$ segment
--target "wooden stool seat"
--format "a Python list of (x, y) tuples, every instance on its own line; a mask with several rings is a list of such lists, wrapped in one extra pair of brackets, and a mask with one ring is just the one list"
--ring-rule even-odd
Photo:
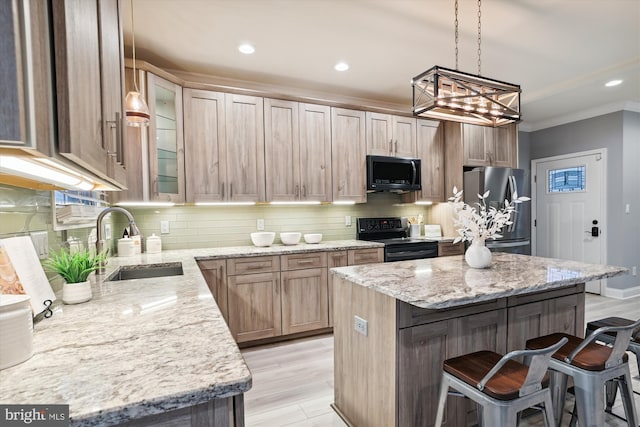
[[(547, 371), (553, 353), (566, 343), (566, 339), (562, 339), (547, 348), (531, 350), (514, 350), (503, 356), (492, 351), (480, 351), (445, 360), (443, 364), (443, 373), (436, 417), (434, 427), (442, 427), (445, 407), (450, 388), (454, 390), (454, 395), (463, 396), (478, 404), (479, 425), (486, 426), (516, 427), (518, 423), (518, 414), (528, 408), (535, 407), (543, 411), (546, 426), (551, 427), (554, 423), (550, 388), (546, 387), (549, 382)], [(524, 364), (513, 359), (524, 357)]]
[[(595, 342), (587, 344), (586, 348), (576, 355), (571, 364), (581, 369), (589, 371), (603, 371), (605, 368), (605, 364), (612, 352), (612, 348)], [(529, 340), (526, 343), (526, 348), (531, 349), (539, 349), (547, 347), (565, 337), (569, 341), (551, 356), (556, 360), (563, 361), (583, 342), (583, 339), (570, 335), (562, 333), (556, 333)], [(623, 362), (627, 364), (628, 358), (625, 352), (623, 356)]]
[[(615, 326), (627, 326), (633, 324), (634, 322), (633, 320), (617, 317), (610, 317), (601, 319), (587, 323), (587, 334), (593, 331), (602, 327)], [(631, 342), (636, 342), (640, 343), (640, 329), (632, 335)], [(616, 335), (612, 332), (607, 332), (606, 334), (613, 337)]]
[[(446, 360), (443, 365), (444, 371), (458, 378), (468, 384), (475, 387), (494, 366), (499, 362), (502, 357), (500, 354), (490, 351), (481, 351)], [(519, 396), (519, 392), (527, 376), (529, 367), (514, 360), (510, 360), (486, 383), (484, 391), (487, 395), (499, 400), (513, 400)], [(543, 386), (548, 385), (548, 375), (544, 375)]]

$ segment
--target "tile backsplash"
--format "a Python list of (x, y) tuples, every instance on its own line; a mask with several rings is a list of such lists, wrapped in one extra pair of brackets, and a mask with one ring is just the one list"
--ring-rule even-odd
[[(211, 247), (251, 245), (249, 234), (257, 230), (257, 219), (264, 219), (264, 230), (278, 232), (295, 231), (306, 233), (323, 233), (323, 240), (355, 239), (356, 235), (356, 218), (361, 217), (396, 216), (405, 217), (423, 215), (426, 222), (439, 224), (443, 204), (431, 206), (408, 204), (401, 204), (399, 195), (391, 193), (375, 193), (368, 196), (368, 203), (352, 205), (331, 205), (277, 206), (267, 205), (224, 207), (177, 206), (170, 208), (126, 208), (133, 214), (137, 224), (145, 237), (155, 234), (161, 236), (163, 250)], [(0, 238), (40, 231), (47, 231), (50, 249), (55, 250), (70, 237), (79, 238), (85, 245), (91, 228), (85, 228), (63, 231), (55, 231), (52, 224), (51, 195), (50, 191), (38, 191), (0, 185)], [(109, 221), (113, 226), (113, 239), (106, 244), (114, 249), (115, 239), (119, 238), (128, 223), (123, 215), (115, 214)], [(160, 234), (160, 221), (169, 221), (169, 234)], [(345, 226), (345, 219), (348, 215), (351, 219), (351, 226)], [(446, 234), (446, 224), (442, 227)], [(277, 236), (276, 243), (280, 242)]]
[[(430, 206), (407, 204), (400, 204), (400, 196), (390, 193), (369, 194), (367, 204), (345, 205), (327, 205), (279, 206), (265, 205), (225, 207), (217, 207), (178, 206), (170, 208), (127, 208), (134, 215), (136, 223), (145, 237), (154, 233), (162, 238), (163, 250), (192, 248), (251, 245), (249, 233), (257, 231), (257, 219), (264, 219), (264, 230), (277, 232), (298, 231), (304, 233), (323, 233), (323, 240), (355, 239), (356, 233), (356, 217), (394, 216), (410, 216), (422, 214), (426, 220), (429, 216)], [(124, 217), (118, 216), (113, 218), (116, 237), (120, 236), (127, 223)], [(169, 221), (169, 234), (160, 234), (160, 221)], [(345, 216), (350, 216), (352, 222), (350, 226), (345, 225)], [(280, 242), (277, 235), (276, 243)]]
[(55, 231), (52, 224), (53, 220), (51, 208), (51, 191), (39, 191), (14, 187), (0, 184), (0, 238), (28, 234), (41, 231), (47, 232), (49, 248), (55, 250), (70, 237), (79, 238), (85, 245), (91, 228), (81, 228), (63, 231)]

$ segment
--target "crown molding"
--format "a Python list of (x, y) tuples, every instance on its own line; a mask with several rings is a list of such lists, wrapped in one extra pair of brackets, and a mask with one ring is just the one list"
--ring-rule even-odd
[(523, 122), (519, 126), (519, 131), (532, 132), (574, 122), (591, 118), (623, 110), (627, 111), (640, 112), (640, 102), (630, 101), (623, 102), (617, 102), (590, 109), (580, 111), (546, 120), (530, 123)]

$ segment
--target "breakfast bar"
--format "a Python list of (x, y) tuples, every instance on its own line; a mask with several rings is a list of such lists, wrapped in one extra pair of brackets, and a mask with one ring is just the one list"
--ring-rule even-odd
[[(492, 350), (501, 353), (523, 348), (527, 339), (554, 332), (564, 332), (582, 336), (584, 329), (584, 282), (617, 276), (626, 272), (626, 268), (495, 252), (489, 269), (472, 269), (460, 256), (333, 268), (335, 379), (334, 409), (351, 426), (432, 426), (434, 422), (443, 360), (480, 350)], [(445, 416), (445, 426), (465, 426), (476, 417), (474, 405), (457, 398), (448, 398)]]

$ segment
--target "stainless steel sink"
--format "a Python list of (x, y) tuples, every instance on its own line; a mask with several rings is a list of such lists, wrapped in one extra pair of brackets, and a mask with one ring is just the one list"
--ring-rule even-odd
[(147, 264), (123, 266), (108, 276), (107, 281), (114, 281), (134, 279), (141, 279), (157, 277), (176, 276), (184, 274), (181, 262), (177, 262), (173, 263)]

